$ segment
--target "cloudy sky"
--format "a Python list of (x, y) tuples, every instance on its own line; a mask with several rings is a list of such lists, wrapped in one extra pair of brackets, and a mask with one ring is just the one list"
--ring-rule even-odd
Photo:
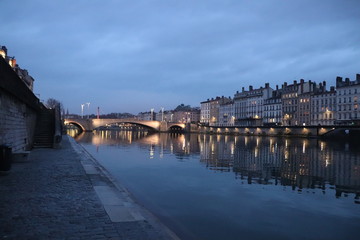
[(95, 113), (98, 105), (102, 113), (119, 112), (136, 112), (174, 108), (181, 103), (199, 107), (201, 101), (217, 96), (232, 96), (238, 90), (251, 84), (257, 88), (269, 82), (271, 87), (302, 78), (318, 82), (326, 80), (329, 85), (334, 85), (336, 76), (355, 78), (355, 74), (360, 72), (360, 1), (356, 0), (224, 0), (67, 0), (56, 1), (39, 0), (0, 0), (0, 45), (7, 46), (9, 56), (15, 56), (20, 67), (27, 69), (35, 79), (35, 92), (41, 99), (56, 98), (72, 113), (81, 113), (81, 103), (91, 102), (89, 112)]

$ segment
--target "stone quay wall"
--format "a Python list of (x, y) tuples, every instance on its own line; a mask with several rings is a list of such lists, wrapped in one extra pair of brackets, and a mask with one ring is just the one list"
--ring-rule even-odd
[(11, 148), (13, 153), (25, 151), (30, 149), (33, 143), (37, 115), (40, 110), (42, 105), (34, 94), (25, 84), (5, 61), (4, 59), (0, 57), (0, 145), (4, 145)]
[(213, 134), (223, 134), (244, 135), (267, 136), (288, 136), (311, 137), (318, 137), (323, 135), (335, 129), (331, 126), (322, 126), (316, 127), (312, 126), (308, 127), (304, 126), (291, 126), (285, 127), (287, 126), (266, 127), (262, 126), (256, 127), (226, 127), (220, 126), (222, 127), (212, 126), (214, 127), (206, 126), (199, 127), (198, 132), (202, 133)]

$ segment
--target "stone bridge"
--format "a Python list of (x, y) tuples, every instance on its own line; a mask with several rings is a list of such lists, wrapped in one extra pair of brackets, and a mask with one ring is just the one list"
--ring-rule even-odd
[(162, 121), (148, 121), (135, 119), (131, 118), (133, 119), (66, 119), (64, 120), (65, 124), (72, 124), (78, 126), (81, 130), (86, 131), (92, 131), (97, 128), (117, 123), (127, 123), (134, 124), (148, 128), (154, 131), (161, 132), (165, 132), (170, 131), (175, 129), (178, 130), (186, 130), (186, 124), (184, 123), (170, 123)]

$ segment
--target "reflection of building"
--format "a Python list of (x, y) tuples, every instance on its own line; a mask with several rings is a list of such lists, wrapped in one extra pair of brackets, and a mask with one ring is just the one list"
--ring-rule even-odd
[(206, 164), (207, 168), (217, 171), (228, 171), (231, 169), (235, 174), (237, 178), (244, 180), (249, 183), (268, 184), (280, 184), (285, 186), (289, 186), (300, 191), (304, 188), (318, 188), (326, 191), (326, 184), (335, 185), (338, 196), (342, 192), (351, 192), (360, 193), (360, 156), (343, 149), (336, 149), (332, 144), (323, 141), (303, 139), (266, 138), (250, 136), (243, 136), (204, 135), (199, 137), (200, 151), (200, 161)]
[(246, 92), (243, 86), (241, 93), (237, 91), (234, 97), (235, 113), (236, 125), (241, 126), (261, 126), (263, 123), (263, 107), (264, 101), (272, 96), (273, 89), (269, 87), (269, 83), (265, 83), (265, 88), (262, 87), (258, 89), (253, 89), (253, 86), (249, 86), (249, 90)]
[(360, 74), (356, 74), (356, 80), (352, 81), (347, 77), (344, 82), (341, 77), (336, 77), (336, 83), (337, 93), (336, 91), (337, 99), (337, 119), (336, 124), (350, 124), (354, 123), (356, 124), (360, 124), (360, 111), (359, 107), (360, 95)]
[(234, 161), (234, 147), (235, 145), (232, 137), (228, 136), (216, 135), (203, 135), (199, 137), (200, 151), (200, 162), (205, 164), (207, 168), (218, 171), (224, 171), (228, 172), (231, 171), (232, 165)]
[(360, 194), (360, 155), (356, 144), (352, 145), (346, 143), (328, 142), (312, 139), (283, 138), (251, 136), (246, 136), (178, 134), (150, 134), (146, 132), (124, 131), (96, 131), (95, 134), (86, 134), (78, 141), (91, 142), (95, 145), (109, 144), (113, 146), (135, 144), (142, 149), (148, 149), (151, 158), (161, 158), (169, 154), (174, 154), (178, 160), (182, 161), (192, 155), (196, 156), (200, 154), (200, 162), (212, 171), (227, 172), (233, 172), (238, 180), (251, 184), (270, 184), (288, 186), (297, 191), (304, 189), (319, 189), (326, 192), (330, 185), (334, 186), (338, 197), (344, 192)]

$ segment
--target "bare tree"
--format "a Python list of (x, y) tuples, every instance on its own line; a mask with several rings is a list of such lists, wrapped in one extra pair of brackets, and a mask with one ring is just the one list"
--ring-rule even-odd
[(46, 101), (45, 105), (47, 105), (45, 106), (51, 109), (53, 109), (57, 107), (58, 106), (60, 106), (60, 110), (64, 109), (63, 108), (63, 106), (61, 102), (55, 99), (51, 98), (50, 98)]

